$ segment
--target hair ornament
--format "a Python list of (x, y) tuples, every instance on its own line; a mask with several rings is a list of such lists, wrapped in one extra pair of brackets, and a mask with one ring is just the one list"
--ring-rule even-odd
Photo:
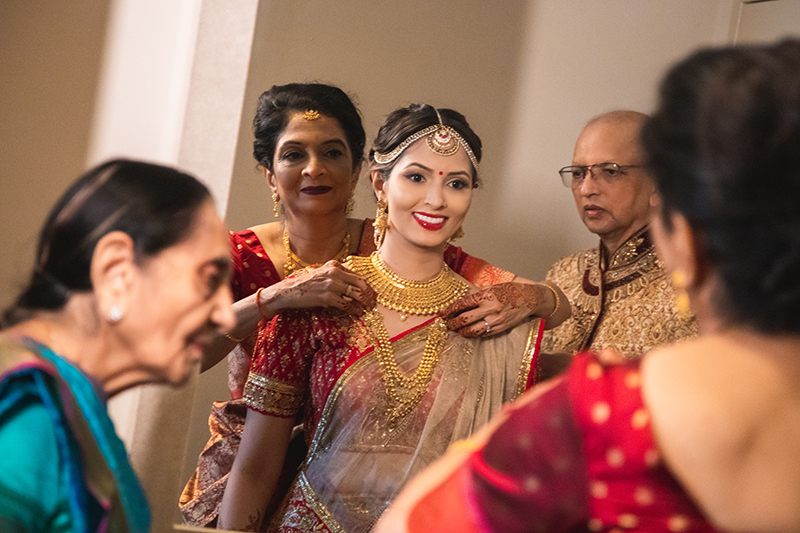
[(380, 164), (387, 164), (396, 160), (411, 144), (426, 136), (426, 144), (431, 151), (442, 156), (450, 156), (456, 153), (461, 145), (477, 172), (478, 168), (478, 161), (468, 144), (454, 128), (444, 125), (439, 111), (434, 108), (440, 124), (427, 127), (411, 135), (403, 141), (389, 153), (383, 154), (376, 151), (373, 155), (376, 162)]
[(310, 109), (305, 111), (305, 113), (301, 116), (307, 121), (313, 121), (319, 119), (320, 115), (319, 111), (314, 110)]

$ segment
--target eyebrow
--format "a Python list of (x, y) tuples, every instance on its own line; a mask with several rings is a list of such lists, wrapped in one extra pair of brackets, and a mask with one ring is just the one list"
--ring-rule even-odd
[[(411, 162), (406, 168), (414, 166), (418, 167), (429, 172), (433, 172), (433, 169), (427, 167), (419, 163), (415, 162)], [(458, 175), (463, 175), (468, 177), (472, 177), (468, 172), (464, 171), (457, 171), (455, 172), (449, 172), (447, 176)]]
[(210, 260), (203, 265), (216, 267), (222, 274), (229, 274), (232, 270), (232, 262), (230, 256), (221, 256)]
[[(344, 140), (338, 138), (334, 138), (322, 142), (320, 145), (335, 144), (340, 145), (343, 147), (348, 147)], [(307, 145), (299, 141), (292, 140), (288, 140), (284, 142), (279, 146), (282, 148), (286, 146), (300, 146), (302, 147)]]

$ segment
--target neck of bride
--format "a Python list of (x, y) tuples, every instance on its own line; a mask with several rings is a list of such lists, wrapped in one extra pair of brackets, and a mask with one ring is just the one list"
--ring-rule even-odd
[(443, 243), (439, 246), (432, 248), (424, 248), (413, 245), (401, 238), (397, 238), (390, 228), (384, 242), (379, 251), (386, 265), (397, 275), (403, 278), (421, 281), (431, 279), (439, 273), (443, 265), (443, 253), (448, 243)]

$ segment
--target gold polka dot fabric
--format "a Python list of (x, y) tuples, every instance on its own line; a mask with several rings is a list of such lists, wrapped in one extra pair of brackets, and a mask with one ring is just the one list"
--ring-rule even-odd
[[(448, 506), (464, 505), (462, 510), (476, 526), (476, 530), (504, 532), (540, 531), (559, 532), (586, 530), (595, 532), (651, 531), (666, 532), (706, 532), (714, 530), (663, 464), (652, 432), (649, 413), (642, 401), (638, 362), (603, 367), (592, 353), (578, 356), (564, 379), (557, 385), (542, 394), (535, 388), (509, 409), (508, 419), (496, 429), (485, 447), (475, 450), (463, 468), (447, 483), (459, 483), (458, 489), (451, 492), (464, 495), (458, 502), (447, 501)], [(438, 505), (434, 500), (420, 503), (417, 507)]]
[(575, 415), (583, 437), (583, 446), (590, 484), (589, 518), (596, 531), (676, 531), (675, 526), (681, 531), (714, 531), (661, 461), (650, 424), (650, 415), (642, 400), (640, 375), (637, 363), (607, 366), (600, 365), (592, 355), (581, 355), (570, 371), (568, 382)]

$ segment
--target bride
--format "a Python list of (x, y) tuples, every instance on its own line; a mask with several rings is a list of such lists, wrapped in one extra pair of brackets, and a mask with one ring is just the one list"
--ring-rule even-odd
[[(221, 505), (218, 527), (237, 530), (316, 531), (368, 531), (410, 478), (443, 454), (450, 444), (475, 432), (506, 402), (516, 398), (535, 381), (540, 335), (546, 321), (559, 322), (569, 313), (569, 306), (560, 290), (541, 284), (515, 285), (530, 298), (547, 298), (553, 310), (547, 318), (530, 320), (502, 335), (472, 340), (448, 331), (440, 314), (452, 303), (475, 288), (443, 263), (443, 250), (462, 225), (477, 185), (482, 143), (461, 114), (451, 110), (418, 105), (393, 111), (380, 129), (369, 158), (373, 187), (379, 203), (375, 224), (377, 252), (368, 257), (350, 257), (347, 267), (363, 277), (378, 294), (378, 306), (359, 319), (333, 308), (285, 311), (260, 330), (245, 394), (248, 411), (242, 440)], [(285, 498), (274, 513), (268, 513), (298, 413), (308, 429), (309, 452)]]

